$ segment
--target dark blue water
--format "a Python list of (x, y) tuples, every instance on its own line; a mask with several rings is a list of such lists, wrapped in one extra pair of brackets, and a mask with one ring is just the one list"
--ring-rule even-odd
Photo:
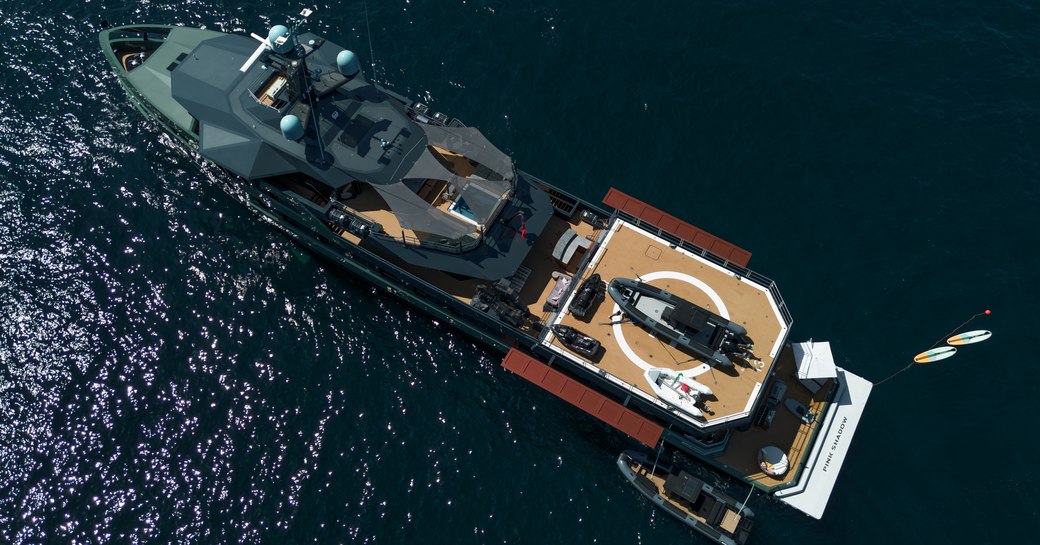
[[(304, 6), (280, 2), (58, 2), (40, 5), (0, 1), (0, 336), (0, 543), (660, 543), (704, 540), (653, 508), (622, 481), (612, 462), (627, 440), (498, 368), (499, 356), (309, 254), (245, 208), (227, 180), (179, 151), (129, 105), (98, 50), (99, 23), (173, 22), (258, 33)], [(776, 279), (796, 318), (794, 338), (830, 339), (842, 366), (878, 381), (977, 311), (994, 309), (971, 325), (995, 331), (994, 339), (941, 364), (914, 369), (876, 389), (823, 521), (815, 521), (767, 497), (751, 498), (758, 517), (753, 543), (1028, 543), (1040, 521), (1034, 431), (1036, 357), (1040, 146), (1040, 6), (1035, 2), (558, 2), (541, 4), (471, 1), (370, 1), (371, 50), (362, 2), (318, 6), (310, 28), (358, 51), (378, 79), (481, 128), (526, 169), (593, 201), (617, 186), (754, 252), (752, 268)]]

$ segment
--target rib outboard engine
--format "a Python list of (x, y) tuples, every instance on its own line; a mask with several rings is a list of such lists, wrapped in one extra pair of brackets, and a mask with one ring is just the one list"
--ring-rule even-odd
[(749, 353), (753, 348), (750, 338), (745, 335), (737, 335), (727, 332), (726, 336), (721, 344), (720, 348), (724, 353), (741, 356)]

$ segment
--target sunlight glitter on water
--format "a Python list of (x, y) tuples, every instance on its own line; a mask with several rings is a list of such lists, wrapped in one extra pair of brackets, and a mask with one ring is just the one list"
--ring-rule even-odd
[[(219, 170), (201, 164), (139, 115), (106, 67), (97, 44), (98, 22), (170, 22), (257, 33), (299, 11), (300, 5), (201, 1), (133, 3), (117, 7), (65, 0), (37, 5), (0, 4), (5, 64), (0, 79), (0, 543), (152, 543), (429, 542), (439, 535), (452, 542), (675, 542), (698, 538), (621, 483), (612, 462), (624, 439), (498, 368), (498, 356), (317, 258), (242, 206), (242, 196)], [(1010, 308), (1029, 304), (1011, 284), (1029, 285), (1036, 267), (1014, 239), (1033, 240), (1037, 119), (1034, 14), (1013, 3), (806, 5), (795, 8), (767, 3), (557, 3), (547, 6), (497, 2), (403, 1), (320, 4), (309, 28), (359, 52), (370, 76), (478, 127), (529, 170), (593, 201), (610, 184), (626, 184), (652, 203), (753, 248), (762, 270), (780, 280), (799, 320), (833, 336), (851, 366), (881, 366), (904, 339), (922, 333), (915, 320), (892, 320), (891, 309), (936, 286), (929, 307), (991, 291)], [(1005, 434), (999, 423), (971, 420), (973, 399), (946, 396), (943, 389), (903, 392), (929, 420), (928, 442), (886, 424), (906, 416), (901, 406), (877, 404), (845, 473), (829, 519), (818, 525), (763, 498), (758, 542), (823, 543), (838, 535), (858, 544), (890, 539), (890, 526), (953, 543), (960, 539), (1013, 541), (1015, 526), (960, 522), (984, 518), (939, 501), (954, 480), (935, 469), (969, 426)], [(1023, 450), (1010, 450), (985, 473), (1009, 497), (991, 517), (1032, 520), (1025, 510), (1036, 477)], [(698, 203), (731, 198), (735, 186), (747, 210), (783, 210), (785, 237), (734, 214), (702, 214)], [(1030, 399), (1019, 369), (996, 357), (981, 363), (1015, 399)], [(835, 321), (833, 300), (820, 301), (818, 269), (847, 271), (825, 279), (851, 311)], [(899, 331), (888, 342), (870, 333), (880, 320)], [(1005, 327), (1033, 330), (1030, 312), (1020, 312)], [(895, 450), (878, 437), (916, 444), (912, 452)], [(854, 275), (867, 262), (882, 263), (869, 279)], [(899, 461), (882, 474), (869, 468), (875, 460)], [(1028, 411), (1006, 400), (1002, 414)], [(901, 503), (919, 503), (908, 519)]]

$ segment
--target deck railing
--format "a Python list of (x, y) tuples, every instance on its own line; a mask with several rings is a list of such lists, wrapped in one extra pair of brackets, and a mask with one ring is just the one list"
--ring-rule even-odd
[(428, 248), (450, 253), (463, 253), (477, 248), (481, 242), (481, 238), (464, 237), (459, 239), (452, 240), (446, 239), (437, 240), (421, 239), (403, 233), (398, 237), (393, 236), (381, 231), (378, 236), (394, 239), (405, 244)]
[(330, 206), (336, 208), (354, 218), (356, 218), (370, 225), (377, 225), (378, 222), (361, 212), (356, 210), (333, 198), (329, 200)]
[[(437, 240), (422, 239), (402, 233), (398, 237), (385, 231), (382, 225), (364, 214), (349, 207), (343, 203), (335, 200), (330, 200), (329, 206), (345, 214), (352, 224), (357, 223), (363, 225), (367, 230), (366, 235), (395, 241), (399, 243), (433, 249), (450, 253), (463, 253), (477, 248), (481, 242), (481, 238), (464, 237), (456, 240), (441, 239)], [(348, 226), (340, 225), (344, 229), (351, 230)]]

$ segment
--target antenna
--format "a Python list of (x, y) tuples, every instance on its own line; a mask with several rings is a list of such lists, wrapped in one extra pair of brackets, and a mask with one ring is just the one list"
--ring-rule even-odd
[(307, 19), (318, 8), (306, 8), (302, 9), (297, 20), (292, 23), (291, 34), (296, 35), (299, 28)]
[(264, 51), (272, 49), (274, 48), (268, 38), (262, 38), (258, 35), (254, 33), (250, 33), (251, 37), (261, 42), (257, 49), (253, 52), (240, 69), (240, 72), (246, 72), (250, 67), (260, 56)]
[[(293, 43), (294, 38), (300, 26), (314, 11), (314, 9), (304, 8), (299, 14), (299, 19), (293, 22), (291, 31), (282, 26), (283, 33), (272, 42), (270, 32), (268, 38), (263, 38), (254, 33), (249, 34), (255, 39), (261, 43), (240, 68), (240, 72), (246, 72), (251, 66), (265, 51), (284, 47), (288, 43)], [(273, 27), (272, 31), (278, 27)]]
[[(306, 54), (299, 60), (302, 64), (302, 76), (306, 82), (307, 87), (304, 91), (315, 128), (315, 133), (321, 158), (321, 164), (328, 164), (324, 148), (325, 146), (322, 135), (316, 107), (313, 80), (312, 76), (309, 72), (306, 63)], [(299, 27), (317, 8), (312, 9), (304, 8), (299, 14), (300, 18), (295, 22), (291, 34), (295, 36)]]

